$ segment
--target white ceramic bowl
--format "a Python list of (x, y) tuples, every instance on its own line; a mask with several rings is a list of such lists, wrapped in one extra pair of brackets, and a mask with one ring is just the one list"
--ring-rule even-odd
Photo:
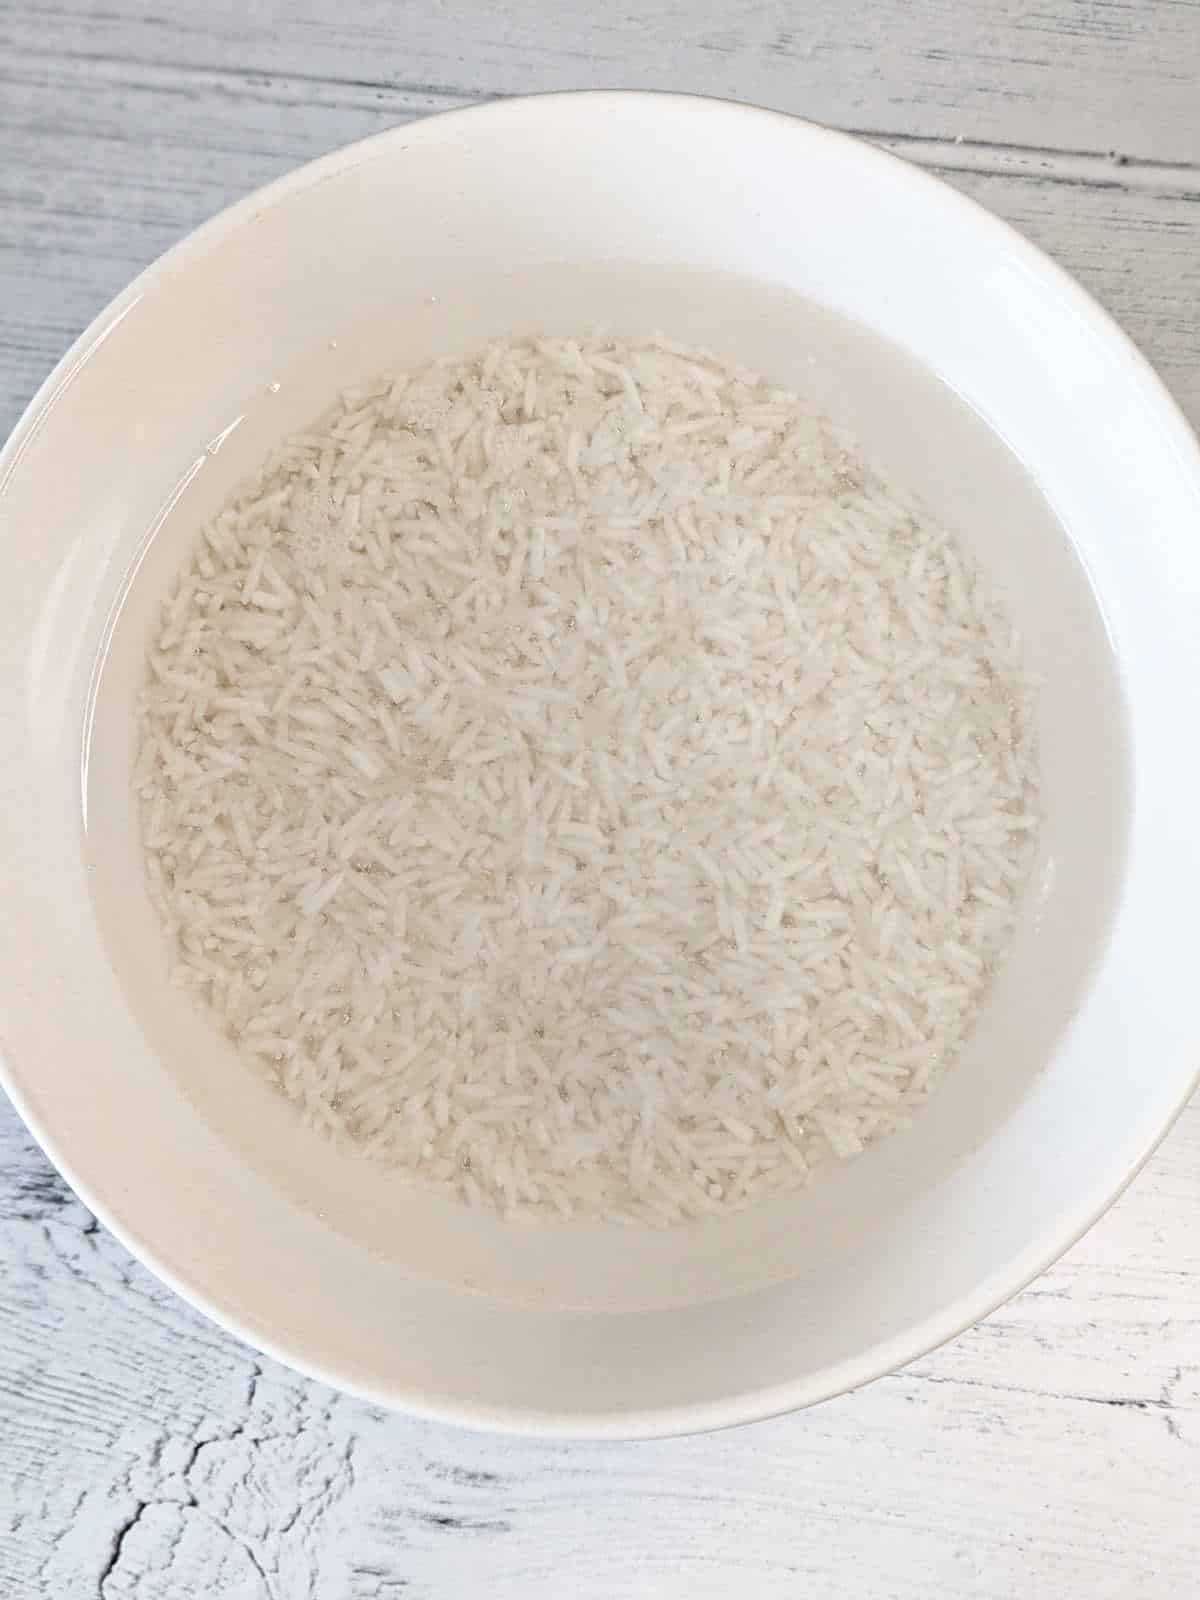
[[(0, 458), (0, 856), (5, 866), (0, 985), (6, 1088), (53, 1160), (107, 1225), (150, 1267), (229, 1330), (297, 1367), (380, 1402), (472, 1425), (556, 1434), (639, 1436), (734, 1423), (818, 1401), (898, 1366), (984, 1315), (1043, 1268), (1109, 1204), (1162, 1134), (1194, 1084), (1194, 910), (1200, 903), (1200, 770), (1193, 733), (1200, 668), (1200, 455), (1173, 403), (1124, 336), (1066, 276), (1013, 232), (936, 181), (856, 141), (765, 111), (672, 96), (587, 94), (501, 103), (439, 117), (334, 154), (241, 202), (172, 251), (99, 317), (49, 379)], [(649, 316), (686, 338), (663, 287), (699, 267), (775, 284), (753, 317), (731, 318), (721, 335), (762, 366), (788, 353), (780, 286), (859, 320), (931, 368), (998, 432), (1040, 484), (1091, 579), (1120, 676), (1116, 689), (1091, 604), (1064, 574), (1074, 558), (1042, 525), (1005, 526), (964, 451), (918, 438), (927, 492), (981, 541), (1045, 671), (1046, 863), (1036, 907), (970, 1053), (912, 1129), (805, 1194), (722, 1223), (674, 1230), (516, 1230), (410, 1192), (309, 1140), (161, 982), (161, 952), (141, 887), (128, 795), (129, 705), (146, 617), (182, 539), (262, 450), (379, 350), (414, 359), (503, 328)], [(627, 269), (659, 268), (658, 289), (630, 290)], [(122, 628), (110, 626), (139, 567)]]

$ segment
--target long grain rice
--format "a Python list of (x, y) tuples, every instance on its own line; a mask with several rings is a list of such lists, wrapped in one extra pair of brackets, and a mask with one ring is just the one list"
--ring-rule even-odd
[(136, 775), (150, 888), (172, 942), (178, 976), (216, 1009), (227, 1032), (315, 1127), (445, 1194), (506, 1213), (674, 1221), (723, 1211), (797, 1185), (902, 1125), (961, 1048), (1011, 941), (1038, 836), (1032, 708), (1012, 630), (956, 539), (870, 473), (843, 440), (788, 392), (661, 339), (496, 343), (480, 356), (365, 386), (279, 450), (203, 532), (149, 654)]

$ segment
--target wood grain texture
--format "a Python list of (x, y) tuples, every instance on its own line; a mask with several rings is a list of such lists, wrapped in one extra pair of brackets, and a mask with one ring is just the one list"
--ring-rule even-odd
[[(1200, 1557), (1200, 1102), (1192, 1106), (1130, 1193), (1053, 1271), (978, 1328), (892, 1379), (803, 1415), (716, 1437), (625, 1447), (546, 1446), (476, 1437), (378, 1413), (255, 1357), (187, 1309), (94, 1224), (0, 1101), (0, 1600), (185, 1600), (402, 1600), (490, 1593), (500, 1600), (797, 1596), (867, 1600), (1180, 1600), (1196, 1592)], [(1082, 280), (1136, 337), (1200, 424), (1200, 5), (1191, 0), (924, 0), (849, 0), (804, 6), (729, 0), (714, 12), (676, 0), (603, 8), (534, 2), (263, 4), (0, 3), (0, 437), (67, 344), (129, 277), (205, 216), (304, 159), (422, 112), (496, 94), (598, 84), (675, 87), (757, 100), (865, 132), (937, 171), (1029, 234)]]
[(595, 6), (587, 0), (454, 0), (359, 0), (330, 6), (325, 0), (209, 0), (205, 6), (102, 4), (65, 0), (18, 6), (10, 3), (0, 15), (0, 56), (192, 71), (261, 75), (385, 96), (412, 86), (472, 96), (603, 86), (673, 88), (749, 100), (857, 129), (1101, 152), (1154, 160), (1200, 162), (1200, 127), (1195, 112), (1195, 78), (1200, 59), (1200, 3), (1183, 0), (926, 0), (917, 8), (905, 0), (728, 0), (709, 8), (688, 0), (642, 0)]
[(546, 1445), (484, 1438), (380, 1413), (254, 1357), (193, 1313), (131, 1260), (64, 1188), (8, 1111), (0, 1109), (0, 1228), (5, 1290), (0, 1307), (0, 1595), (177, 1600), (199, 1594), (244, 1600), (404, 1600), (489, 1593), (499, 1600), (632, 1597), (808, 1596), (868, 1600), (1044, 1600), (1163, 1600), (1192, 1594), (1200, 1555), (1195, 1503), (1200, 1466), (1200, 1104), (1191, 1107), (1141, 1180), (1065, 1260), (1011, 1304), (937, 1354), (857, 1394), (793, 1417), (716, 1436), (629, 1446)]

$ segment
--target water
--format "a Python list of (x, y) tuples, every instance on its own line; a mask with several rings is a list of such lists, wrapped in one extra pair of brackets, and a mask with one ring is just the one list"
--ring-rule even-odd
[[(235, 392), (222, 426), (200, 440), (156, 519), (118, 616), (97, 691), (85, 782), (87, 841), (96, 911), (116, 969), (156, 1050), (195, 1109), (248, 1161), (341, 1232), (414, 1272), (518, 1298), (627, 1307), (700, 1299), (777, 1281), (820, 1246), (823, 1220), (836, 1215), (841, 1250), (857, 1224), (954, 1165), (1012, 1108), (1066, 1027), (1102, 938), (1120, 874), (1125, 813), (1123, 727), (1117, 667), (1084, 570), (1045, 497), (1002, 441), (934, 375), (879, 337), (775, 287), (728, 275), (655, 268), (556, 265), (493, 280), (480, 298), (477, 278), (396, 305), (392, 319), (326, 330), (299, 364), (260, 373)], [(314, 418), (341, 388), (442, 355), (462, 355), (501, 333), (575, 333), (600, 325), (628, 335), (656, 329), (791, 386), (857, 438), (864, 458), (963, 537), (1005, 601), (1025, 640), (1029, 666), (1043, 681), (1040, 711), (1045, 821), (1036, 887), (1025, 927), (968, 1051), (911, 1132), (877, 1148), (807, 1192), (716, 1224), (662, 1233), (623, 1228), (578, 1250), (579, 1229), (556, 1237), (508, 1227), (411, 1190), (370, 1163), (336, 1152), (296, 1125), (290, 1109), (252, 1075), (213, 1026), (166, 986), (163, 936), (144, 896), (129, 893), (142, 872), (127, 779), (134, 746), (134, 701), (145, 644), (159, 604), (204, 521), (276, 442)]]

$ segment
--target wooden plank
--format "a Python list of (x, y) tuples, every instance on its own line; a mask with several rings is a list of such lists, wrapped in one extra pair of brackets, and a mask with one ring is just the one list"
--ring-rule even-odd
[(128, 1258), (66, 1191), (6, 1108), (0, 1106), (0, 1412), (0, 1595), (176, 1600), (199, 1593), (221, 1600), (471, 1595), (558, 1600), (565, 1588), (587, 1600), (623, 1596), (722, 1597), (737, 1586), (761, 1600), (805, 1594), (876, 1600), (1050, 1600), (1085, 1593), (1097, 1600), (1165, 1600), (1190, 1593), (1200, 1553), (1194, 1501), (1200, 1458), (1200, 1103), (1193, 1105), (1138, 1183), (1056, 1269), (977, 1329), (903, 1373), (815, 1411), (723, 1435), (634, 1446), (555, 1446), (475, 1436), (380, 1413), (256, 1358), (200, 1318)]
[(598, 6), (579, 0), (548, 6), (541, 0), (462, 0), (451, 9), (421, 0), (298, 0), (287, 7), (214, 0), (200, 8), (177, 3), (100, 9), (88, 0), (47, 0), (32, 7), (5, 0), (0, 10), (0, 59), (47, 59), (221, 72), (278, 75), (382, 91), (425, 85), (454, 96), (605, 86), (679, 89), (749, 100), (859, 129), (1089, 151), (1172, 161), (1200, 162), (1200, 120), (1195, 113), (1196, 72), (1200, 59), (1200, 7), (1195, 0), (1159, 0), (1151, 9), (1135, 0), (928, 0), (916, 11), (904, 0), (856, 0), (800, 5), (783, 0), (729, 0), (707, 9), (689, 0), (641, 0), (640, 5)]

